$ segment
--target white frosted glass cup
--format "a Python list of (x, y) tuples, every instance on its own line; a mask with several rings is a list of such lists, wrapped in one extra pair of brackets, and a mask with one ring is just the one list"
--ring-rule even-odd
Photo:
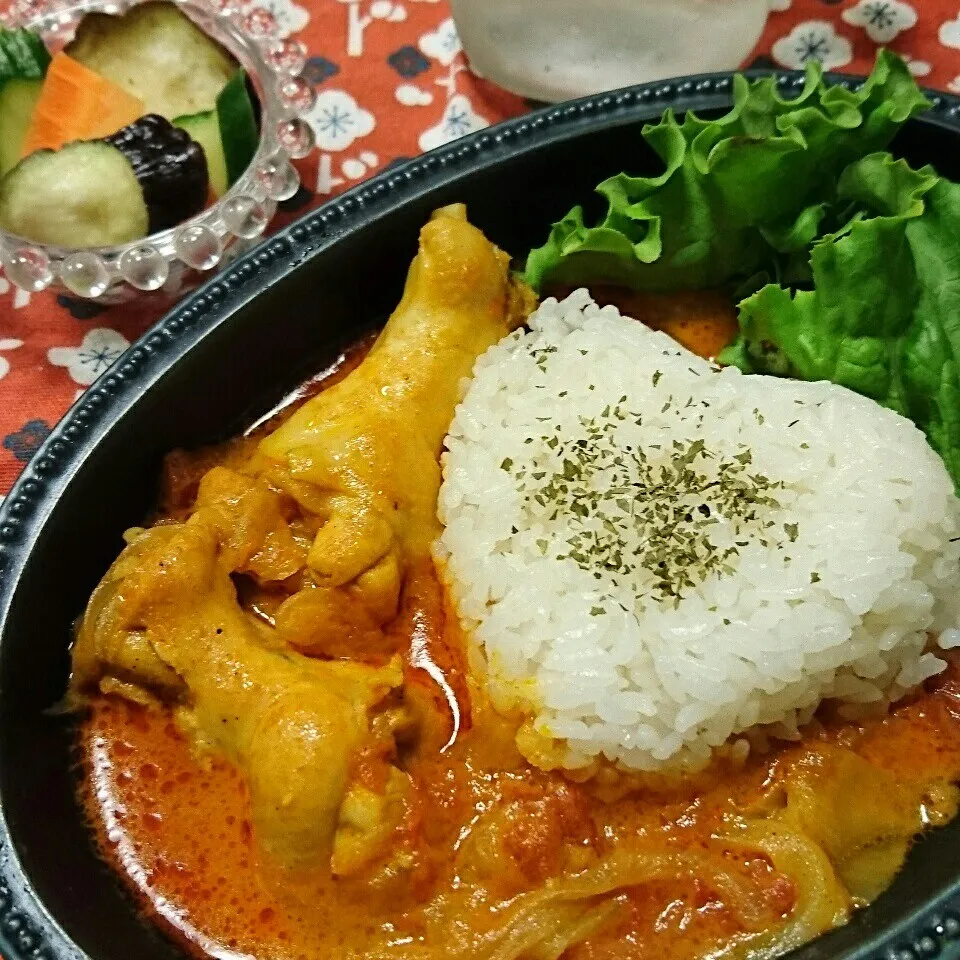
[(668, 77), (737, 68), (758, 41), (766, 22), (770, 0), (452, 0), (455, 22), (472, 68), (480, 75), (520, 95), (546, 101), (555, 101)]

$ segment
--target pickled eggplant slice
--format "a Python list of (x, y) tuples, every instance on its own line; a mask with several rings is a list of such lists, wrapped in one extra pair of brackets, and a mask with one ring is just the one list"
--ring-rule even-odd
[(72, 57), (144, 101), (146, 112), (158, 114), (169, 119), (214, 108), (217, 96), (237, 70), (238, 62), (219, 44), (208, 36), (173, 3), (166, 0), (153, 0), (133, 7), (121, 16), (95, 13), (85, 15), (66, 51)]
[(208, 171), (203, 149), (187, 133), (159, 115), (146, 115), (105, 138), (104, 142), (118, 149), (128, 160), (141, 187), (149, 216), (149, 233), (155, 232), (176, 225), (203, 209), (208, 195)]
[(70, 143), (58, 151), (37, 151), (19, 162), (0, 182), (0, 226), (13, 233), (34, 241), (68, 247), (92, 247), (113, 245), (138, 239), (148, 234), (149, 217), (141, 186), (129, 161), (119, 149), (103, 141)]

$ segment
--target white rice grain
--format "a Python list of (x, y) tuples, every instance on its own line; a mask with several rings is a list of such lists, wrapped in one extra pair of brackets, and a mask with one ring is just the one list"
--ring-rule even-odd
[[(942, 635), (943, 647), (960, 647), (960, 506), (944, 466), (913, 423), (837, 385), (752, 376), (712, 366), (658, 333), (577, 291), (564, 301), (546, 300), (530, 320), (530, 329), (512, 334), (480, 358), (449, 432), (438, 513), (445, 529), (436, 549), (461, 619), (471, 637), (496, 707), (527, 714), (536, 733), (573, 769), (602, 756), (637, 771), (702, 766), (731, 737), (758, 729), (791, 739), (826, 698), (857, 709), (889, 704), (946, 667), (931, 648), (930, 635)], [(585, 423), (609, 421), (611, 408), (629, 413), (605, 435), (631, 465), (640, 450), (657, 468), (702, 439), (704, 476), (749, 451), (749, 474), (769, 479), (771, 499), (744, 533), (724, 516), (704, 535), (717, 550), (733, 549), (726, 572), (708, 572), (674, 598), (658, 595), (649, 567), (618, 572), (569, 555), (571, 526), (611, 540), (600, 513), (554, 512), (534, 499), (537, 488), (565, 471), (551, 437), (597, 450)], [(624, 518), (644, 515), (649, 500), (635, 500), (610, 508), (624, 555), (641, 556), (651, 528)], [(588, 473), (585, 483), (600, 489), (610, 478)]]

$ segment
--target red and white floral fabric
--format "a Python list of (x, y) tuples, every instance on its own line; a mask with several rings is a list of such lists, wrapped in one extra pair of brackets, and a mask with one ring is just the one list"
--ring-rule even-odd
[(827, 69), (853, 73), (867, 73), (872, 65), (878, 46), (886, 46), (902, 55), (922, 85), (960, 93), (960, 3), (955, 0), (770, 0), (771, 15), (752, 59), (796, 69), (811, 59), (819, 60)]
[[(446, 0), (257, 0), (257, 5), (270, 7), (286, 33), (297, 33), (310, 50), (306, 74), (317, 94), (309, 119), (317, 135), (318, 150), (301, 168), (304, 186), (276, 220), (279, 227), (334, 194), (396, 162), (528, 109), (528, 103), (475, 77), (468, 68)], [(0, 496), (6, 493), (19, 471), (76, 397), (117, 358), (126, 346), (160, 316), (165, 306), (149, 297), (135, 304), (108, 308), (48, 292), (32, 296), (16, 289), (0, 276)], [(770, 0), (771, 11), (765, 32), (746, 63), (797, 68), (813, 58), (833, 70), (866, 73), (879, 45), (889, 46), (907, 58), (914, 73), (924, 85), (960, 92), (960, 0)]]

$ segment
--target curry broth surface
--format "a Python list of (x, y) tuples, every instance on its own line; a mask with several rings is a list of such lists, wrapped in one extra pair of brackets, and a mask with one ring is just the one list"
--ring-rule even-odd
[[(521, 759), (514, 742), (515, 724), (494, 715), (467, 683), (462, 638), (434, 575), (420, 575), (390, 635), (407, 660), (405, 687), (420, 721), (420, 733), (402, 759), (419, 790), (401, 840), (416, 862), (402, 891), (322, 874), (290, 877), (260, 858), (254, 841), (243, 779), (228, 763), (213, 756), (197, 756), (166, 710), (148, 709), (110, 697), (98, 697), (82, 727), (83, 799), (104, 855), (134, 888), (147, 914), (194, 952), (219, 958), (248, 957), (294, 960), (400, 955), (411, 945), (429, 944), (429, 911), (450, 910), (480, 931), (495, 921), (491, 906), (538, 887), (554, 875), (577, 870), (614, 848), (639, 842), (646, 851), (707, 851), (716, 858), (717, 837), (731, 818), (777, 801), (777, 783), (827, 774), (838, 793), (853, 797), (859, 786), (844, 758), (861, 757), (882, 774), (913, 786), (908, 793), (924, 824), (940, 822), (954, 813), (955, 799), (944, 786), (960, 778), (960, 671), (954, 666), (933, 687), (888, 715), (855, 724), (824, 719), (813, 724), (802, 741), (742, 760), (729, 759), (687, 783), (625, 785), (612, 776), (584, 784), (533, 769)], [(594, 936), (563, 954), (573, 960), (697, 957), (749, 931), (783, 922), (797, 902), (796, 885), (764, 856), (732, 846), (722, 850), (723, 867), (751, 891), (750, 903), (734, 903), (706, 877), (683, 874), (633, 886), (618, 896), (617, 912)], [(615, 290), (597, 290), (596, 297), (665, 330), (694, 352), (713, 358), (737, 329), (732, 306), (717, 293), (645, 298)], [(195, 454), (173, 454), (167, 463), (159, 518), (182, 516), (190, 509), (200, 476), (212, 466), (244, 458), (258, 438), (312, 394), (341, 378), (359, 363), (369, 346), (368, 339), (295, 394), (279, 414), (235, 441)], [(270, 622), (271, 599), (241, 581), (238, 586), (247, 610)], [(898, 813), (863, 809), (862, 820)], [(881, 887), (890, 869), (877, 867)]]

